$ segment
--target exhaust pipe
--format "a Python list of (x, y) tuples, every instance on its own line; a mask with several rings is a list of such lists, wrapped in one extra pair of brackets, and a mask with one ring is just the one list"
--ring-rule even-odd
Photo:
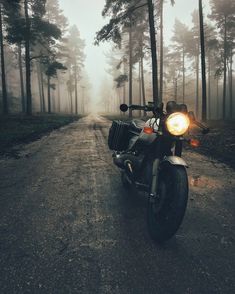
[(133, 169), (139, 169), (141, 166), (142, 162), (142, 158), (140, 158), (134, 155), (130, 154), (118, 154), (114, 153), (113, 156), (113, 161), (115, 165), (122, 169), (126, 169), (126, 167), (129, 171), (131, 169), (133, 174)]
[(114, 154), (113, 157), (113, 161), (115, 165), (122, 169), (126, 168), (125, 167), (125, 162), (127, 159), (127, 155), (125, 154)]

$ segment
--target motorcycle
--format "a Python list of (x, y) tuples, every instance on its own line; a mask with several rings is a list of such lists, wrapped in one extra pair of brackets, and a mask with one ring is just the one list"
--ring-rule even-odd
[(135, 119), (128, 123), (123, 121), (113, 121), (112, 125), (109, 132), (108, 144), (110, 149), (114, 151), (113, 156), (114, 164), (121, 170), (121, 178), (123, 186), (128, 190), (132, 188), (140, 191), (147, 192), (148, 196), (147, 221), (149, 233), (152, 239), (158, 242), (164, 242), (173, 237), (179, 228), (184, 218), (188, 200), (188, 181), (187, 170), (188, 166), (186, 162), (182, 157), (183, 145), (185, 141), (195, 147), (199, 145), (199, 141), (192, 139), (187, 139), (185, 136), (189, 131), (190, 124), (194, 124), (201, 128), (204, 134), (209, 132), (208, 128), (196, 120), (193, 112), (188, 112), (186, 104), (178, 104), (173, 101), (169, 101), (166, 106), (166, 111), (164, 111), (164, 105), (156, 106), (152, 102), (145, 106), (137, 105), (130, 105), (122, 104), (119, 109), (123, 112), (130, 110), (142, 110), (146, 113), (152, 113), (152, 116), (146, 121)]

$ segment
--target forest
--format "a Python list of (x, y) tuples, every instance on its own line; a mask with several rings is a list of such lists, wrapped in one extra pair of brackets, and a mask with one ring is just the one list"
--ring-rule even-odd
[[(155, 96), (158, 101), (165, 101), (174, 100), (180, 103), (186, 103), (190, 109), (194, 110), (197, 117), (209, 120), (232, 120), (235, 116), (233, 75), (234, 43), (235, 32), (234, 28), (235, 18), (235, 4), (233, 0), (209, 0), (210, 12), (206, 15), (203, 2), (199, 1), (198, 9), (191, 12), (192, 27), (188, 27), (180, 17), (175, 20), (171, 42), (165, 42), (164, 27), (164, 21), (167, 16), (165, 8), (165, 1), (153, 1), (152, 11), (153, 17), (152, 24), (149, 16), (152, 1), (128, 1), (118, 0), (116, 1), (107, 1), (102, 14), (111, 20), (96, 35), (96, 44), (106, 41), (113, 43), (113, 49), (106, 55), (109, 66), (108, 72), (112, 77), (114, 82), (112, 91), (103, 85), (103, 105), (107, 112), (113, 112), (118, 109), (117, 105), (123, 102), (129, 103), (144, 104)], [(155, 33), (155, 42), (150, 36), (151, 26)], [(151, 63), (151, 50), (156, 59)], [(174, 6), (175, 1), (171, 0), (171, 5)]]
[[(112, 82), (105, 79), (101, 82), (100, 91), (101, 101), (96, 106), (102, 113), (119, 113), (118, 105), (124, 102), (128, 104), (136, 103), (144, 104), (150, 101), (165, 101), (174, 100), (180, 103), (186, 103), (190, 109), (194, 110), (197, 117), (209, 120), (232, 120), (235, 116), (234, 89), (233, 77), (235, 4), (233, 0), (218, 1), (220, 0), (209, 0), (209, 13), (205, 12), (203, 2), (199, 1), (198, 10), (194, 10), (191, 15), (192, 23), (190, 28), (180, 17), (175, 20), (171, 41), (165, 40), (164, 29), (164, 22), (167, 15), (165, 1), (121, 0), (107, 1), (102, 12), (108, 23), (95, 34), (94, 44), (99, 45), (105, 41), (113, 45), (109, 52), (105, 52), (108, 67), (107, 71)], [(0, 111), (2, 116), (13, 113), (24, 113), (28, 115), (35, 113), (52, 113), (83, 114), (89, 112), (91, 100), (89, 93), (92, 83), (89, 79), (84, 64), (86, 56), (86, 45), (77, 25), (70, 25), (61, 8), (58, 0), (0, 0), (0, 7), (1, 86), (0, 93)], [(171, 0), (172, 10), (176, 1)]]
[(73, 294), (229, 294), (235, 293), (235, 93), (234, 73), (235, 23), (235, 0), (0, 0), (0, 294), (52, 293)]
[[(0, 0), (0, 34), (1, 56), (1, 97), (0, 102), (1, 114), (22, 113), (29, 115), (33, 113), (65, 113), (72, 114), (85, 113), (85, 89), (89, 87), (89, 82), (84, 68), (85, 52), (85, 41), (80, 34), (78, 27), (76, 25), (70, 26), (68, 21), (60, 7), (58, 0)], [(86, 104), (88, 104), (88, 97), (86, 98)]]

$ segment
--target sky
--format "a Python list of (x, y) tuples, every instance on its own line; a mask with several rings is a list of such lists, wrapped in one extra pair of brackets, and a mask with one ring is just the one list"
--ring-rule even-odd
[[(104, 43), (99, 46), (94, 46), (94, 42), (95, 34), (108, 20), (102, 17), (101, 13), (104, 6), (105, 0), (93, 0), (89, 1), (85, 0), (59, 0), (61, 8), (64, 12), (65, 16), (68, 18), (70, 25), (77, 25), (78, 29), (80, 30), (81, 36), (86, 42), (86, 61), (85, 65), (88, 76), (92, 85), (92, 95), (98, 96), (101, 83), (105, 78), (110, 78), (105, 70), (107, 68), (104, 53), (110, 49), (110, 44)], [(190, 26), (191, 24), (191, 14), (193, 10), (197, 8), (198, 2), (197, 0), (176, 0), (175, 6), (173, 7), (169, 4), (171, 0), (168, 0), (165, 6), (165, 20), (164, 25), (165, 35), (165, 39), (169, 41), (171, 37), (174, 24), (176, 18)], [(205, 0), (206, 6), (210, 0)]]
[(61, 8), (68, 19), (71, 25), (76, 24), (81, 34), (81, 38), (85, 39), (86, 45), (85, 51), (86, 57), (85, 68), (92, 86), (92, 95), (99, 95), (99, 91), (102, 80), (108, 75), (104, 69), (108, 67), (105, 64), (105, 58), (104, 53), (108, 51), (110, 47), (110, 45), (106, 43), (106, 44), (99, 46), (94, 46), (95, 33), (107, 22), (101, 15), (104, 6), (105, 0), (94, 0), (90, 1), (82, 0), (59, 0)]

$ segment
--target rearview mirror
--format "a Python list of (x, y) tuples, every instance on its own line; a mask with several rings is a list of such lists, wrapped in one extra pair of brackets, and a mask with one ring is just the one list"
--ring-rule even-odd
[(123, 112), (127, 112), (128, 110), (128, 106), (125, 104), (121, 104), (120, 106), (120, 110)]

